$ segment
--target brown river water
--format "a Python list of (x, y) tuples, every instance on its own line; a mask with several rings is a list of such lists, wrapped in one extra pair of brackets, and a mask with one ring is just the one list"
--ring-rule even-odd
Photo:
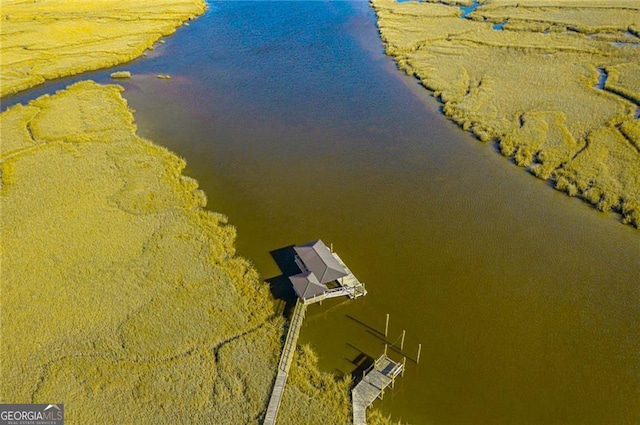
[[(384, 345), (379, 335), (390, 313), (389, 339), (396, 342), (404, 329), (407, 372), (376, 406), (394, 418), (418, 424), (640, 424), (640, 232), (620, 223), (617, 216), (599, 213), (581, 201), (564, 196), (500, 156), (491, 145), (484, 145), (440, 115), (438, 103), (412, 79), (401, 74), (383, 53), (372, 10), (363, 1), (212, 1), (207, 14), (179, 31), (145, 58), (117, 68), (131, 70), (135, 78), (123, 83), (129, 103), (135, 109), (140, 134), (186, 158), (186, 174), (197, 179), (209, 198), (209, 209), (226, 214), (238, 231), (237, 252), (253, 261), (265, 280), (280, 273), (269, 251), (319, 238), (332, 244), (351, 269), (366, 284), (370, 294), (357, 300), (334, 300), (309, 307), (300, 342), (312, 344), (320, 356), (320, 368), (342, 375), (354, 372), (356, 359), (381, 355)], [(25, 96), (49, 92), (75, 79), (69, 79), (34, 90)], [(104, 83), (112, 70), (88, 75)], [(414, 362), (418, 344), (423, 344), (419, 366)], [(155, 74), (172, 74), (170, 81), (156, 79)], [(400, 361), (403, 355), (390, 348), (390, 355)]]

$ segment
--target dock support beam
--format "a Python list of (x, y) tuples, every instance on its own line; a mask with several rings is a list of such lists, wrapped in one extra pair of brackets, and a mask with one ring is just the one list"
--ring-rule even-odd
[(389, 313), (386, 314), (386, 318), (385, 333), (384, 332), (385, 339), (388, 335), (389, 318)]

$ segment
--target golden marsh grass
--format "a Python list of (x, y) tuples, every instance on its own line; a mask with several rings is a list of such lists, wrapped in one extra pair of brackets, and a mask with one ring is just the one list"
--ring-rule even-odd
[[(442, 101), (445, 114), (481, 140), (497, 143), (501, 152), (542, 179), (550, 180), (557, 188), (573, 196), (579, 196), (604, 211), (612, 210), (621, 214), (624, 221), (640, 228), (640, 158), (637, 111), (640, 107), (640, 36), (640, 5), (631, 1), (609, 2), (596, 0), (532, 1), (488, 0), (462, 20), (458, 2), (442, 1), (399, 3), (393, 0), (372, 0), (387, 53), (393, 56), (401, 69), (417, 78)], [(496, 24), (504, 25), (501, 30), (493, 29)], [(605, 80), (603, 87), (598, 87), (603, 75)]]
[(34, 2), (19, 0), (3, 0), (0, 30), (1, 37), (0, 52), (2, 59), (2, 72), (0, 80), (0, 96), (15, 93), (42, 83), (47, 80), (112, 66), (129, 61), (140, 56), (163, 36), (171, 34), (185, 21), (203, 13), (206, 6), (204, 0), (130, 0), (124, 3), (117, 0), (41, 0)]
[[(263, 326), (273, 313), (268, 291), (248, 261), (234, 256), (234, 231), (222, 216), (204, 210), (205, 197), (193, 180), (181, 175), (184, 162), (169, 152), (135, 136), (133, 118), (117, 86), (102, 87), (90, 82), (81, 82), (56, 95), (39, 98), (26, 106), (17, 106), (0, 115), (3, 130), (2, 163), (2, 377), (2, 401), (68, 400), (72, 405), (76, 395), (83, 400), (82, 412), (88, 412), (119, 390), (123, 412), (139, 401), (134, 392), (142, 390), (134, 380), (118, 390), (120, 380), (128, 380), (153, 364), (164, 370), (157, 380), (176, 379), (180, 374), (162, 362), (174, 362), (181, 368), (195, 355), (211, 358), (213, 350), (241, 334)], [(84, 365), (101, 366), (98, 374), (85, 370)], [(86, 376), (70, 380), (61, 376), (80, 376), (83, 369)]]

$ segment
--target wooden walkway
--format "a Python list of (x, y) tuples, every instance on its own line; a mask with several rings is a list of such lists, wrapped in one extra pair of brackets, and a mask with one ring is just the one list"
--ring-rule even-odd
[(301, 327), (303, 322), (307, 304), (298, 299), (294, 311), (292, 318), (290, 322), (284, 347), (281, 356), (278, 368), (278, 371), (263, 424), (266, 425), (275, 425), (277, 417), (278, 411), (286, 384), (289, 370), (293, 359)]
[(337, 261), (344, 267), (348, 274), (343, 277), (338, 279), (339, 284), (344, 288), (350, 290), (351, 292), (350, 298), (356, 298), (367, 294), (364, 283), (360, 282), (355, 276), (336, 252), (332, 252)]
[(361, 296), (355, 288), (339, 287), (332, 289), (328, 290), (321, 294), (303, 300), (304, 305), (308, 305), (313, 304), (327, 299), (332, 298), (343, 296), (347, 296), (351, 298), (355, 298)]
[[(307, 306), (326, 299), (343, 296), (347, 296), (353, 299), (367, 294), (364, 284), (358, 280), (348, 268), (337, 254), (333, 253), (336, 259), (347, 271), (347, 275), (338, 279), (339, 287), (327, 290), (321, 294), (305, 299), (298, 298), (290, 324), (278, 368), (278, 370), (265, 416), (263, 425), (275, 425), (281, 401), (286, 384), (289, 370), (292, 362)], [(296, 255), (293, 259), (303, 273), (308, 271), (303, 261)], [(363, 408), (363, 415), (366, 408), (368, 404)]]
[(353, 425), (366, 425), (366, 408), (374, 402), (379, 397), (383, 394), (385, 388), (393, 384), (395, 378), (402, 372), (403, 364), (399, 362), (395, 362), (385, 355), (383, 355), (376, 360), (374, 364), (365, 375), (363, 379), (358, 383), (352, 391), (353, 421)]

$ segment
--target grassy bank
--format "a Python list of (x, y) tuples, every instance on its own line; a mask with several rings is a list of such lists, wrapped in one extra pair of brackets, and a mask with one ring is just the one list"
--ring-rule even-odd
[(609, 2), (595, 0), (533, 1), (485, 0), (481, 6), (463, 18), (459, 4), (471, 5), (472, 1), (397, 2), (393, 0), (372, 0), (387, 53), (393, 56), (401, 69), (417, 78), (442, 101), (444, 114), (482, 140), (495, 143), (500, 152), (538, 177), (550, 181), (556, 188), (593, 204), (600, 210), (620, 212), (624, 222), (640, 228), (640, 134), (637, 113), (640, 107), (640, 5), (631, 1)]
[(42, 83), (47, 80), (113, 66), (129, 61), (140, 56), (163, 36), (171, 34), (185, 21), (192, 19), (204, 12), (206, 6), (204, 0), (129, 0), (125, 2), (114, 0), (41, 0), (37, 1), (13, 0), (3, 0), (2, 5), (0, 54), (2, 58), (2, 71), (0, 81), (0, 96), (15, 93)]
[(155, 409), (165, 409), (177, 415), (187, 415), (210, 396), (209, 388), (218, 375), (215, 352), (245, 333), (259, 335), (273, 313), (268, 290), (245, 259), (234, 256), (234, 229), (226, 225), (224, 217), (204, 210), (205, 198), (194, 180), (180, 175), (185, 163), (169, 152), (137, 137), (132, 116), (117, 86), (103, 87), (84, 81), (63, 92), (11, 108), (1, 115), (2, 137), (2, 378), (2, 402), (32, 402), (58, 400), (67, 403), (69, 423), (98, 423), (106, 413), (98, 406), (111, 404), (108, 414), (122, 423), (155, 420)]

